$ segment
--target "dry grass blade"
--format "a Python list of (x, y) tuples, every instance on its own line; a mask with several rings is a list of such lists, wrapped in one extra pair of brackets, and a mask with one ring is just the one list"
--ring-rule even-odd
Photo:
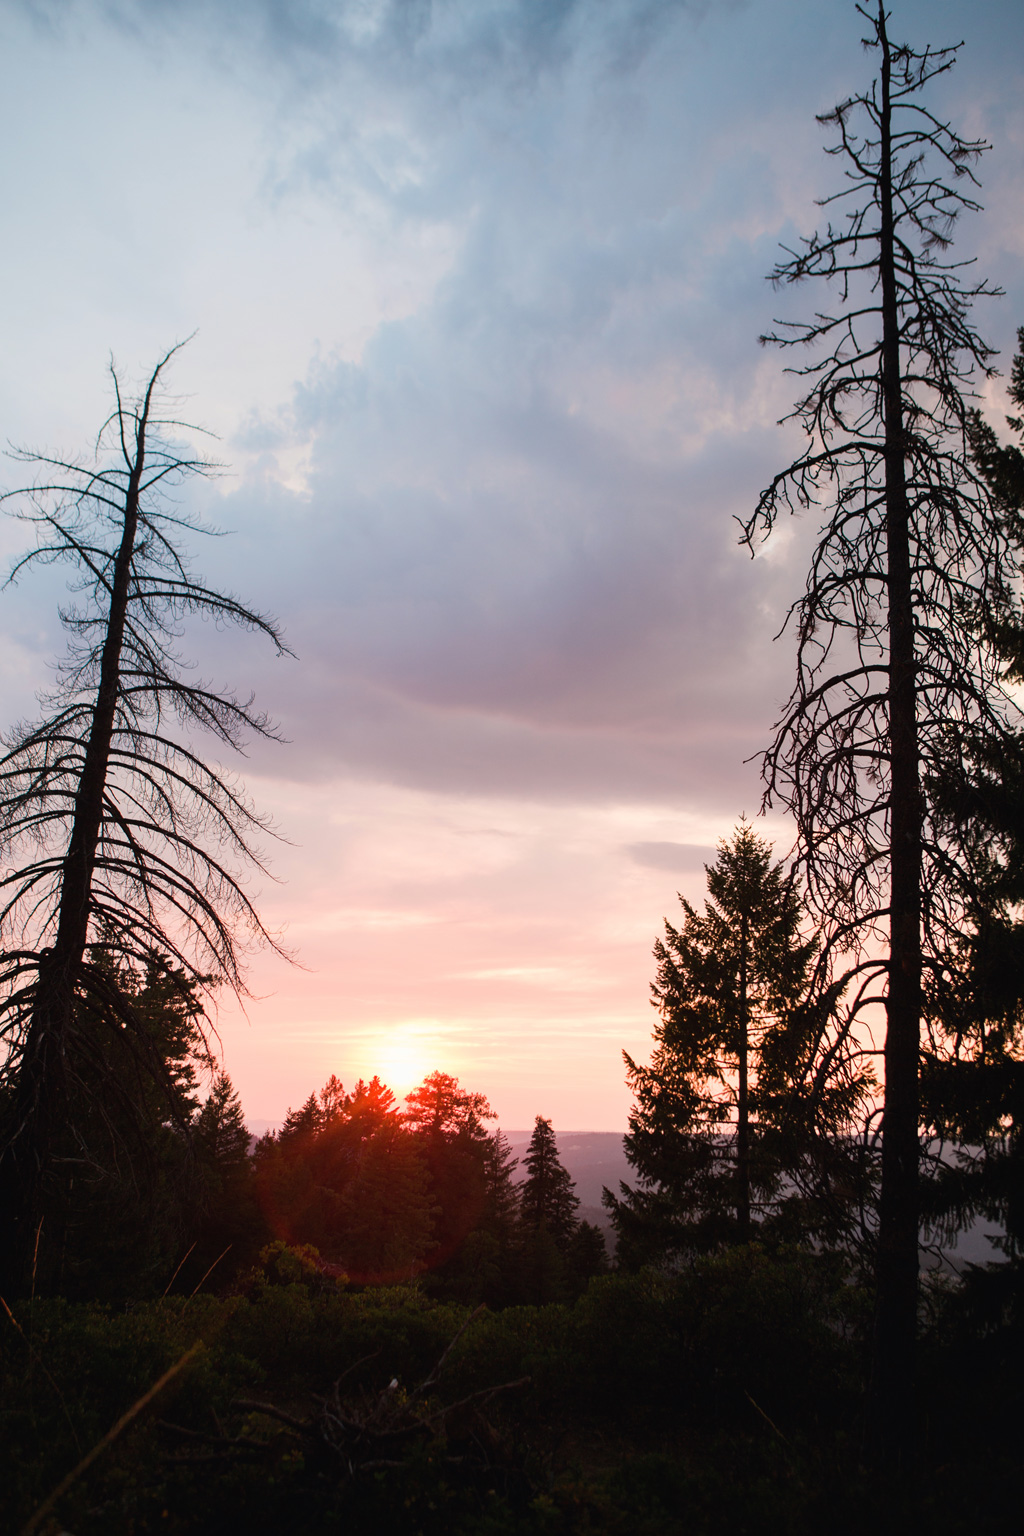
[(59, 1400), (77, 1449), (81, 1452), (81, 1445), (72, 1419), (60, 1388), (12, 1312), (5, 1299), (0, 1295), (0, 1304), (24, 1341), (32, 1359), (37, 1363), (51, 1385)]
[(38, 1508), (22, 1528), (20, 1536), (32, 1536), (63, 1495), (97, 1458), (188, 1363), (202, 1347), (202, 1341), (198, 1341), (189, 1348), (117, 1421), (112, 1427), (63, 1479)]
[(211, 1273), (231, 1249), (232, 1245), (230, 1243), (209, 1267), (191, 1293), (189, 1299), (196, 1295)]
[(166, 1297), (170, 1289), (185, 1263), (197, 1245), (197, 1239), (189, 1248), (179, 1263), (167, 1284), (161, 1297)]
[(41, 1217), (37, 1226), (33, 1251), (31, 1282), (30, 1300), (34, 1301), (37, 1275), (38, 1258), (41, 1233), (44, 1218)]

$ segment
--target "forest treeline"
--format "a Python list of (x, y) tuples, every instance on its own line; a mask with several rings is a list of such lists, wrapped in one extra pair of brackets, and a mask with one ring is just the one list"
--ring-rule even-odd
[(520, 1302), (543, 1304), (581, 1294), (591, 1277), (608, 1269), (603, 1232), (576, 1215), (579, 1202), (559, 1157), (551, 1122), (539, 1116), (520, 1168), (502, 1131), (485, 1127), (494, 1114), (483, 1094), (464, 1091), (453, 1076), (436, 1070), (400, 1104), (377, 1076), (347, 1092), (334, 1075), (297, 1110), (289, 1112), (281, 1129), (261, 1136), (250, 1153), (240, 1105), (221, 1073), (195, 1124), (206, 1176), (204, 1219), (181, 1286), (230, 1241), (228, 1273), (237, 1273), (270, 1241), (299, 1248), (320, 1271), (362, 1286), (418, 1282), (428, 1295), (497, 1306)]
[(293, 1247), (325, 1275), (365, 1286), (418, 1281), (429, 1295), (493, 1305), (558, 1301), (582, 1293), (589, 1279), (609, 1267), (603, 1233), (577, 1215), (579, 1202), (559, 1155), (551, 1122), (539, 1116), (520, 1164), (502, 1132), (486, 1124), (495, 1117), (484, 1094), (464, 1090), (451, 1075), (435, 1070), (401, 1102), (377, 1076), (346, 1091), (335, 1074), (276, 1130), (253, 1138), (230, 1079), (210, 1058), (196, 987), (160, 956), (143, 972), (122, 964), (115, 981), (122, 995), (132, 998), (144, 1039), (166, 1066), (165, 1093), (150, 1092), (147, 1123), (116, 1124), (117, 1094), (109, 1084), (118, 1078), (128, 1098), (138, 1066), (124, 1030), (114, 1036), (102, 1066), (109, 1080), (104, 1120), (94, 1130), (89, 1171), (44, 1215), (38, 1229), (37, 1286), (73, 1298), (120, 1300), (169, 1293), (188, 1295), (208, 1282), (221, 1291), (249, 1269), (269, 1245)]

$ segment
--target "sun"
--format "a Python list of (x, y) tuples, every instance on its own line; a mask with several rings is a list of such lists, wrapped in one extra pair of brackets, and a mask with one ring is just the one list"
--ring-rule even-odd
[(427, 1075), (438, 1067), (430, 1041), (415, 1036), (391, 1035), (378, 1040), (374, 1055), (374, 1070), (399, 1098), (421, 1083)]

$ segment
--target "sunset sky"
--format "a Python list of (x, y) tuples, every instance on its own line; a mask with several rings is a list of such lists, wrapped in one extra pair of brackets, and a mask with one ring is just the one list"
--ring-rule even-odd
[[(225, 1062), (251, 1119), (275, 1121), (335, 1071), (346, 1084), (377, 1071), (400, 1093), (438, 1066), (488, 1095), (507, 1128), (549, 1115), (558, 1129), (624, 1129), (628, 1105), (620, 1051), (648, 1052), (653, 942), (679, 891), (699, 898), (716, 841), (760, 806), (757, 755), (791, 683), (792, 647), (773, 638), (801, 584), (813, 519), (791, 525), (754, 561), (736, 545), (737, 523), (799, 439), (777, 423), (795, 394), (779, 356), (756, 345), (774, 317), (804, 317), (827, 301), (811, 288), (775, 294), (765, 280), (780, 245), (812, 231), (839, 172), (814, 117), (871, 77), (850, 0), (70, 0), (0, 7), (2, 172), (0, 439), (84, 451), (108, 409), (107, 358), (135, 379), (172, 343), (198, 331), (173, 368), (189, 417), (218, 434), (223, 476), (189, 490), (189, 504), (232, 536), (195, 544), (196, 569), (280, 618), (297, 660), (276, 660), (250, 636), (201, 631), (191, 639), (203, 673), (257, 696), (288, 738), (236, 765), (285, 840), (265, 847), (277, 884), (262, 881), (261, 911), (299, 964), (256, 954), (246, 1018), (225, 998), (219, 1019)], [(966, 41), (959, 65), (928, 98), (966, 134), (994, 142), (980, 169), (986, 213), (963, 221), (955, 249), (1008, 293), (975, 315), (1007, 365), (1024, 312), (1024, 9), (1019, 0), (904, 0), (891, 30), (915, 44)], [(56, 615), (62, 581), (44, 572), (0, 596), (2, 724), (27, 716), (63, 643)], [(791, 830), (771, 814), (758, 826), (786, 853)], [(4, 557), (23, 547), (23, 528), (0, 526)], [(998, 382), (984, 391), (996, 422), (1005, 402)]]

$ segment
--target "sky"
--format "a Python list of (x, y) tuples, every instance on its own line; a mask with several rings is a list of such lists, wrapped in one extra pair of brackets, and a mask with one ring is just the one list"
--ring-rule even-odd
[[(217, 1014), (224, 1061), (252, 1121), (276, 1121), (334, 1072), (348, 1085), (376, 1071), (401, 1094), (436, 1067), (489, 1096), (503, 1126), (526, 1127), (541, 1113), (559, 1129), (623, 1130), (630, 1103), (621, 1056), (650, 1050), (652, 944), (682, 895), (699, 901), (717, 842), (760, 808), (758, 756), (790, 687), (793, 652), (779, 626), (802, 585), (814, 516), (789, 524), (753, 559), (737, 544), (738, 523), (798, 446), (783, 360), (756, 342), (774, 319), (805, 316), (825, 295), (774, 291), (765, 280), (781, 246), (813, 231), (838, 174), (815, 116), (869, 80), (863, 21), (847, 0), (8, 0), (0, 9), (1, 330), (0, 440), (73, 452), (88, 448), (109, 408), (108, 362), (138, 380), (171, 344), (195, 333), (172, 367), (190, 419), (217, 433), (222, 474), (188, 489), (186, 505), (228, 536), (195, 542), (196, 570), (280, 619), (296, 658), (276, 659), (250, 636), (206, 630), (189, 637), (204, 673), (257, 696), (286, 737), (234, 764), (280, 836), (263, 845), (273, 877), (253, 881), (263, 916), (290, 955), (254, 953), (245, 1010), (223, 997)], [(928, 103), (966, 134), (993, 142), (979, 170), (985, 211), (961, 222), (956, 251), (1007, 292), (975, 316), (1008, 365), (1024, 310), (1024, 10), (1018, 0), (904, 0), (890, 29), (913, 44), (965, 42), (956, 70), (935, 84)], [(0, 595), (0, 723), (27, 717), (61, 647), (55, 578), (44, 574)], [(755, 825), (785, 855), (792, 830), (774, 809)], [(0, 524), (0, 556), (23, 547), (24, 529)], [(994, 423), (1006, 402), (998, 380), (982, 391)]]

